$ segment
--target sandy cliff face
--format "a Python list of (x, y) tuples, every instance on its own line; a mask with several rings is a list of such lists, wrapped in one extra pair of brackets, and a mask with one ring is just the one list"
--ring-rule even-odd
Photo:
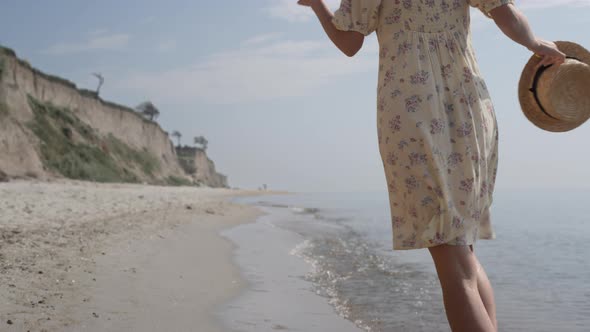
[(182, 166), (187, 173), (191, 175), (195, 183), (203, 183), (213, 187), (228, 187), (227, 178), (226, 176), (217, 172), (213, 161), (209, 159), (206, 153), (203, 149), (194, 147), (185, 146), (183, 147), (177, 147), (176, 151)]
[[(156, 123), (148, 120), (127, 107), (105, 101), (95, 96), (93, 92), (77, 89), (74, 84), (63, 79), (45, 74), (33, 68), (27, 63), (17, 58), (13, 51), (0, 47), (0, 171), (11, 177), (33, 177), (46, 178), (56, 176), (65, 176), (60, 167), (66, 161), (60, 160), (56, 161), (48, 160), (48, 141), (60, 140), (60, 149), (54, 149), (54, 155), (68, 147), (80, 147), (101, 159), (107, 158), (111, 168), (129, 174), (129, 179), (154, 183), (166, 183), (168, 178), (179, 182), (192, 181), (191, 177), (183, 170), (178, 161), (175, 150), (166, 132)], [(43, 124), (57, 133), (62, 132), (69, 141), (62, 142), (65, 137), (44, 137), (45, 130), (38, 128)], [(145, 168), (141, 163), (145, 158), (156, 161)], [(133, 160), (125, 160), (126, 151), (138, 156)], [(85, 151), (81, 156), (81, 160), (89, 159), (84, 156)], [(120, 151), (119, 155), (113, 154), (113, 150)], [(32, 124), (37, 125), (37, 130), (33, 130)]]

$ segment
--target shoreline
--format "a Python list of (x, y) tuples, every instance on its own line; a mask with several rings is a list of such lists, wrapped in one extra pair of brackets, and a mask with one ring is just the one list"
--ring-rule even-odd
[(242, 278), (246, 280), (247, 286), (239, 294), (221, 306), (217, 314), (218, 320), (222, 322), (225, 331), (236, 331), (251, 332), (285, 330), (290, 331), (331, 331), (354, 332), (362, 331), (355, 323), (341, 315), (328, 298), (319, 294), (315, 284), (305, 277), (314, 271), (314, 263), (300, 255), (300, 251), (310, 241), (300, 234), (284, 227), (285, 223), (302, 221), (306, 218), (305, 214), (296, 215), (294, 208), (286, 208), (281, 203), (276, 206), (253, 206), (265, 212), (252, 223), (245, 223), (223, 230), (221, 235), (236, 244), (237, 248), (234, 254), (234, 264), (239, 267)]
[(127, 184), (101, 184), (66, 180), (50, 182), (15, 181), (0, 184), (1, 233), (2, 237), (0, 263), (0, 294), (4, 300), (0, 307), (0, 326), (8, 331), (62, 331), (179, 330), (193, 330), (196, 324), (201, 329), (213, 332), (222, 330), (214, 315), (214, 308), (245, 290), (246, 283), (232, 257), (236, 246), (220, 235), (221, 230), (256, 221), (264, 213), (256, 207), (230, 202), (233, 197), (280, 194), (288, 192), (184, 187), (168, 187)]

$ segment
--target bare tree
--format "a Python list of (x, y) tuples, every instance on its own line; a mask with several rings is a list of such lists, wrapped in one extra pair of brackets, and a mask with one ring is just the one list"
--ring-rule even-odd
[(104, 77), (100, 74), (102, 73), (95, 73), (91, 74), (94, 75), (99, 81), (98, 87), (97, 87), (96, 91), (96, 95), (98, 96), (100, 91), (100, 89), (104, 82)]
[(204, 136), (197, 136), (199, 137), (194, 137), (194, 144), (199, 144), (201, 145), (203, 150), (205, 150), (207, 149), (208, 141)]
[(180, 147), (182, 134), (178, 131), (173, 131), (171, 135), (174, 137), (176, 137), (178, 141), (178, 147)]
[(158, 109), (154, 106), (152, 102), (148, 101), (145, 101), (137, 106), (136, 109), (138, 112), (147, 117), (152, 121), (156, 118), (157, 118), (160, 113)]

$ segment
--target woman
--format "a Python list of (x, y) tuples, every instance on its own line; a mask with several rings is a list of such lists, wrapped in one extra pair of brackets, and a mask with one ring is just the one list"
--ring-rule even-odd
[(364, 37), (376, 31), (379, 43), (379, 70), (377, 90), (377, 129), (379, 145), (389, 192), (394, 250), (428, 248), (433, 259), (441, 285), (447, 318), (453, 331), (497, 331), (495, 304), (491, 284), (472, 250), (477, 238), (490, 239), (494, 237), (489, 213), (498, 164), (498, 131), (494, 109), (485, 83), (480, 73), (471, 42), (469, 7), (476, 7), (495, 22), (505, 35), (543, 59), (539, 65), (562, 64), (566, 58), (554, 43), (537, 38), (532, 32), (525, 17), (514, 5), (512, 0), (344, 0), (333, 15), (322, 0), (299, 0), (298, 4), (312, 8), (332, 42), (347, 56), (354, 56), (362, 46)]

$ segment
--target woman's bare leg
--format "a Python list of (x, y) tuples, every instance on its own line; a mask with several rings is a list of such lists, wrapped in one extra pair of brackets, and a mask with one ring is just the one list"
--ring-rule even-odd
[[(496, 332), (495, 326), (480, 295), (479, 279), (483, 272), (474, 254), (468, 246), (443, 245), (428, 248), (434, 261), (442, 289), (445, 308), (448, 321), (453, 332)], [(485, 296), (489, 298), (486, 288), (485, 281), (482, 280), (482, 290)]]
[[(478, 290), (483, 303), (485, 307), (491, 322), (495, 330), (497, 330), (497, 325), (496, 312), (495, 301), (492, 287), (490, 282), (483, 267), (479, 262), (476, 256), (475, 258), (477, 265), (477, 280)], [(473, 249), (471, 246), (471, 250), (473, 253)]]

